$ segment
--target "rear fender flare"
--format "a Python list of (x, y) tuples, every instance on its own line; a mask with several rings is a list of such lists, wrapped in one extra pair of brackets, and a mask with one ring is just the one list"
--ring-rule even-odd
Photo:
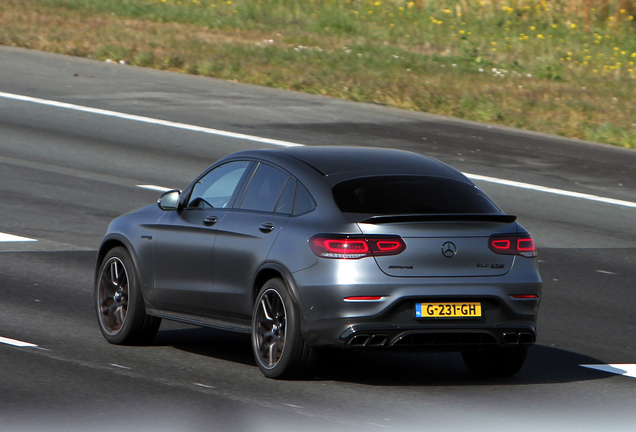
[[(298, 288), (296, 283), (291, 273), (288, 269), (281, 264), (276, 262), (269, 262), (262, 265), (257, 271), (257, 275), (260, 275), (263, 271), (268, 270), (272, 270), (280, 274), (289, 292), (294, 303), (300, 306), (300, 298)], [(253, 293), (252, 304), (255, 300), (255, 296)]]

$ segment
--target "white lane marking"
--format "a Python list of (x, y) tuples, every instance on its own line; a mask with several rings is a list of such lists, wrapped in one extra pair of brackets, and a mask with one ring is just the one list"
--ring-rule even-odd
[(111, 366), (118, 368), (129, 370), (131, 370), (131, 368), (129, 367), (124, 366), (116, 364), (108, 364)]
[(595, 365), (584, 365), (580, 365), (580, 366), (605, 372), (612, 373), (629, 377), (636, 378), (636, 364), (617, 364)]
[(194, 383), (194, 385), (205, 388), (213, 389), (216, 387), (208, 385), (207, 385), (200, 383)]
[(0, 97), (15, 100), (34, 103), (61, 108), (94, 114), (102, 115), (127, 120), (191, 131), (244, 140), (285, 147), (302, 146), (301, 144), (249, 135), (202, 127), (175, 122), (156, 119), (143, 116), (133, 115), (107, 110), (60, 102), (19, 95), (0, 92)]
[(596, 272), (604, 274), (612, 275), (616, 275), (617, 273), (612, 272), (608, 271), (600, 270), (595, 270)]
[(151, 185), (136, 185), (137, 187), (145, 189), (157, 191), (162, 192), (166, 192), (174, 189), (159, 186)]
[[(0, 92), (0, 97), (15, 100), (34, 103), (112, 117), (145, 123), (204, 133), (285, 147), (304, 146), (303, 144), (278, 140), (208, 128), (175, 122), (134, 115), (60, 102), (13, 94)], [(464, 173), (469, 178), (508, 186), (583, 199), (627, 207), (636, 208), (636, 203), (632, 202), (603, 197), (557, 189), (525, 183), (479, 175)]]
[(18, 347), (38, 347), (38, 345), (30, 343), (12, 339), (1, 337), (0, 338), (0, 343)]
[(37, 240), (29, 238), (3, 233), (0, 232), (0, 242), (30, 242), (37, 241)]
[(602, 197), (594, 195), (568, 191), (541, 186), (519, 182), (472, 174), (466, 173), (462, 173), (472, 180), (479, 180), (519, 188), (532, 190), (582, 199), (600, 202), (627, 207), (636, 208), (636, 202), (632, 202), (609, 198)]
[(304, 407), (299, 406), (291, 404), (283, 403), (283, 405), (294, 408), (300, 409), (304, 409)]
[(390, 426), (378, 424), (376, 423), (369, 422), (368, 424), (374, 426), (382, 428), (386, 428), (390, 427)]

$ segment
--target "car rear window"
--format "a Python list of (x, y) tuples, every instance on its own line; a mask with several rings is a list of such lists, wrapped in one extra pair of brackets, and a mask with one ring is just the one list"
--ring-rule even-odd
[(414, 214), (500, 213), (501, 211), (480, 189), (468, 183), (446, 178), (423, 176), (376, 176), (352, 179), (342, 182), (333, 187), (334, 200), (342, 212), (381, 215)]

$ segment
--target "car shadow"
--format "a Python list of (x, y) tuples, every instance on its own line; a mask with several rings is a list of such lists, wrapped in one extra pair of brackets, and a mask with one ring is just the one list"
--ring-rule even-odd
[(252, 353), (250, 335), (233, 333), (214, 329), (195, 327), (186, 327), (188, 328), (166, 329), (161, 329), (151, 344), (151, 346), (171, 346), (176, 349), (194, 354), (205, 356), (232, 362), (257, 367)]
[(313, 372), (317, 379), (337, 381), (378, 386), (439, 386), (514, 385), (567, 383), (608, 378), (611, 374), (582, 367), (581, 364), (603, 364), (600, 360), (580, 354), (542, 345), (535, 345), (530, 350), (524, 367), (515, 376), (502, 378), (491, 378), (477, 377), (468, 371), (459, 353), (397, 353), (355, 352), (335, 351), (320, 353)]
[[(525, 364), (521, 371), (511, 378), (488, 378), (476, 377), (469, 372), (459, 353), (409, 353), (372, 350), (319, 350), (309, 376), (304, 380), (325, 381), (335, 381), (378, 386), (441, 386), (516, 385), (566, 383), (609, 378), (612, 374), (579, 366), (583, 364), (604, 364), (600, 360), (581, 354), (543, 345), (535, 345), (530, 350)], [(206, 328), (189, 327), (174, 329), (162, 329), (151, 346), (170, 346), (181, 351), (249, 366), (256, 368), (251, 348), (250, 336)]]

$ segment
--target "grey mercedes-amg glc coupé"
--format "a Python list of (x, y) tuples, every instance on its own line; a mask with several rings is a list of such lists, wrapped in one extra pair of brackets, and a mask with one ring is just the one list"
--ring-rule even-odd
[(100, 329), (108, 342), (116, 344), (142, 344), (153, 340), (163, 319), (251, 334), (255, 360), (265, 377), (292, 378), (306, 372), (317, 349), (331, 347), (367, 350), (459, 351), (471, 371), (479, 375), (501, 376), (515, 374), (524, 364), (528, 347), (534, 344), (541, 287), (534, 242), (526, 231), (460, 172), (434, 159), (409, 152), (385, 149), (342, 147), (295, 147), (238, 152), (219, 160), (182, 191), (169, 191), (155, 203), (113, 220), (99, 249), (95, 285), (95, 301)]

